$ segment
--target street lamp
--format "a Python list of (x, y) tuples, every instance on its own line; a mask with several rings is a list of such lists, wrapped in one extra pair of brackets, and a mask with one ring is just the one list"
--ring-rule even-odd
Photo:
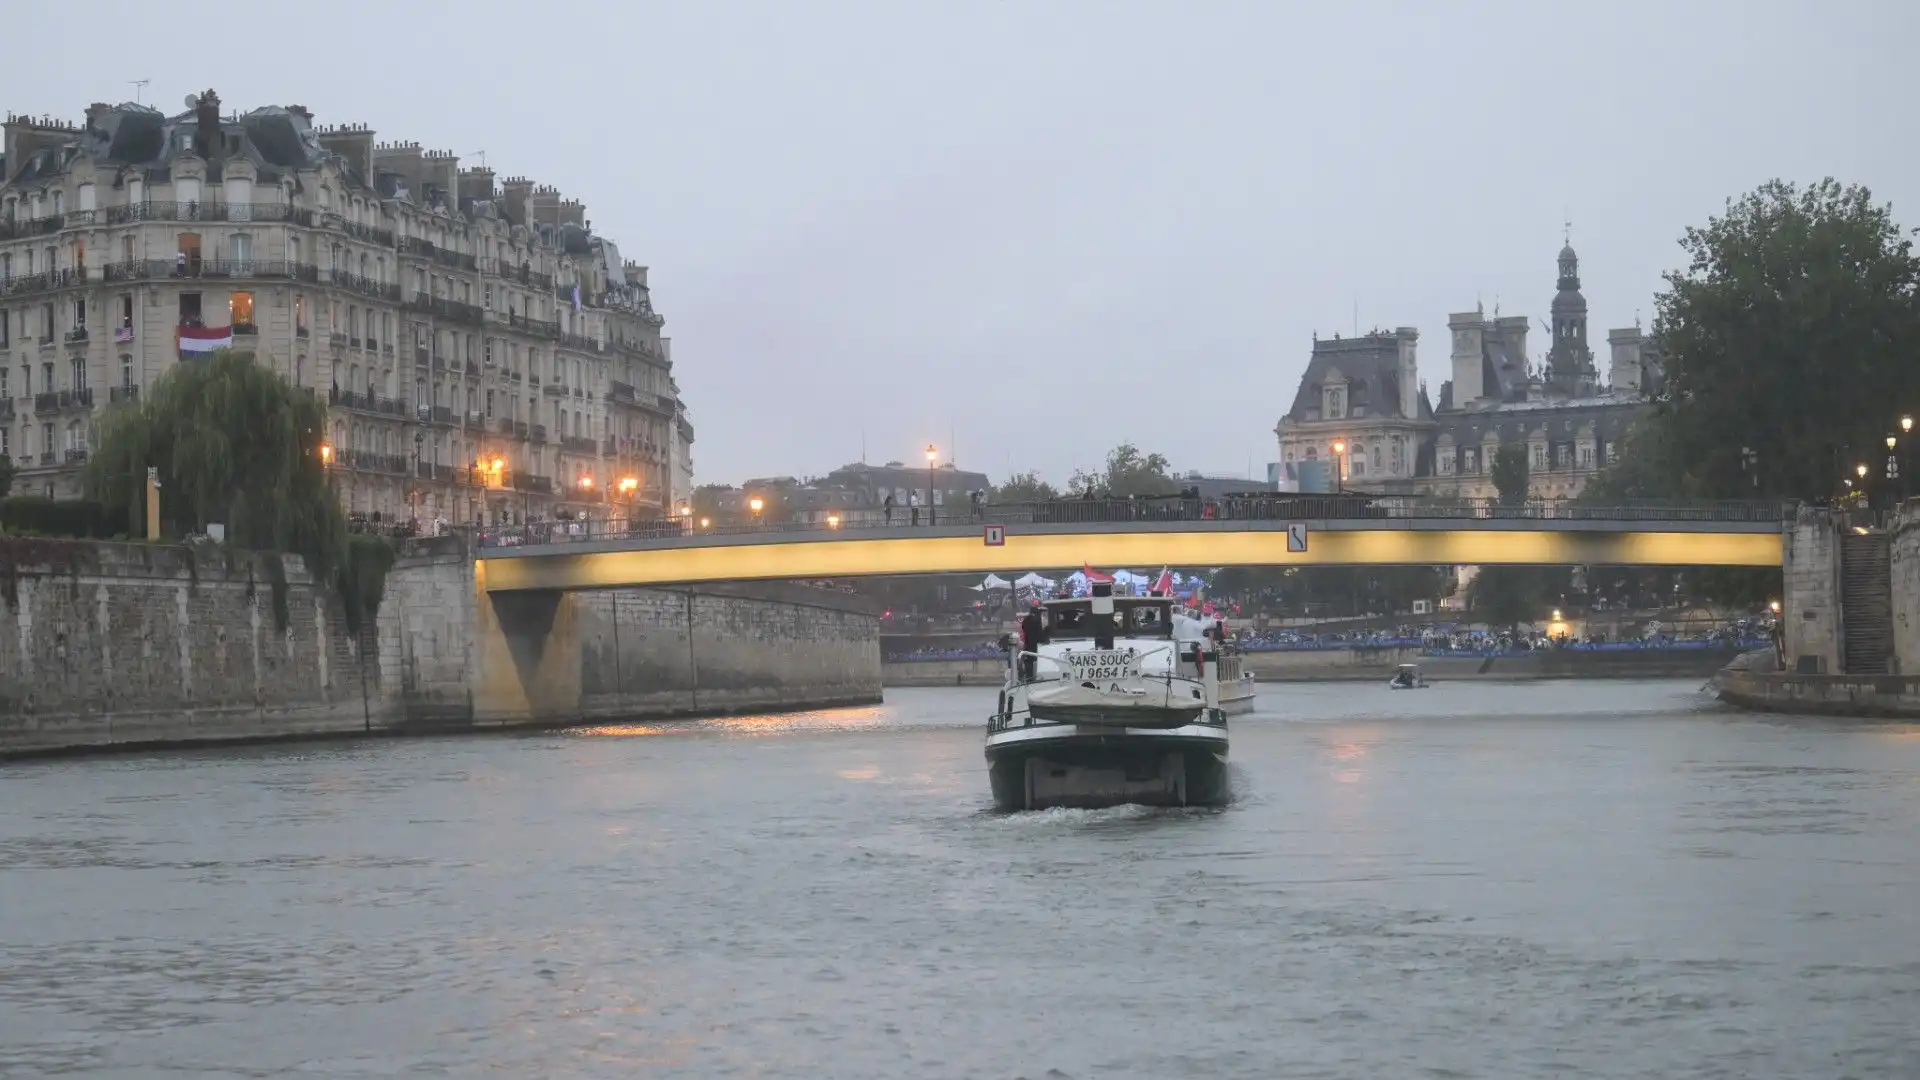
[(1774, 600), (1769, 603), (1770, 611), (1774, 614), (1779, 614), (1781, 610), (1781, 602), (1778, 600)]
[(330, 443), (323, 442), (319, 447), (319, 455), (323, 468), (329, 468), (333, 459), (333, 449)]
[(1335, 440), (1331, 447), (1335, 459), (1336, 473), (1336, 494), (1341, 493), (1343, 488), (1344, 461), (1347, 445), (1343, 440)]
[(710, 518), (702, 516), (699, 520), (699, 527), (703, 529), (710, 527)]
[(759, 516), (764, 506), (763, 499), (758, 496), (754, 496), (749, 499), (748, 504), (749, 509), (753, 517), (754, 524), (757, 525), (759, 521)]
[(829, 529), (838, 529), (841, 519), (837, 513), (830, 513), (826, 518)]
[(1909, 415), (1903, 415), (1900, 420), (1900, 426), (1903, 433), (1910, 433), (1913, 426), (1913, 418)]
[(928, 521), (930, 526), (935, 523), (934, 508), (934, 471), (937, 451), (934, 445), (929, 443), (924, 452), (926, 457), (928, 472), (928, 497), (927, 501)]

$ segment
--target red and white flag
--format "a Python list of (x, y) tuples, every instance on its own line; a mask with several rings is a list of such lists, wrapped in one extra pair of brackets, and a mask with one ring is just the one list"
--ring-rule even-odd
[(1164, 567), (1151, 590), (1151, 595), (1164, 596), (1171, 596), (1174, 590), (1174, 582), (1169, 568)]
[(233, 342), (232, 327), (199, 327), (179, 326), (176, 331), (179, 351), (182, 355), (210, 353), (217, 350), (230, 348)]
[(1094, 569), (1088, 564), (1083, 564), (1083, 576), (1091, 583), (1111, 583), (1114, 579), (1112, 575), (1102, 573)]

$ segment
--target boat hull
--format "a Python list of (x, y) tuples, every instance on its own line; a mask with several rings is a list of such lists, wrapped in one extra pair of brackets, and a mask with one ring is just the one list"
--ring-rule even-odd
[(1232, 797), (1227, 767), (1228, 743), (1224, 726), (1195, 724), (1183, 729), (1121, 731), (1059, 725), (1044, 725), (1008, 732), (985, 747), (995, 808), (1008, 811), (1056, 808), (1101, 808), (1130, 804), (1157, 806), (1221, 806)]

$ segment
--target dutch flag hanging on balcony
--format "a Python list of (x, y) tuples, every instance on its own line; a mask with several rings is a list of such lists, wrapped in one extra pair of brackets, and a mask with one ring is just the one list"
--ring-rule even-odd
[(232, 326), (209, 327), (179, 326), (176, 331), (179, 351), (182, 357), (207, 353), (232, 347)]

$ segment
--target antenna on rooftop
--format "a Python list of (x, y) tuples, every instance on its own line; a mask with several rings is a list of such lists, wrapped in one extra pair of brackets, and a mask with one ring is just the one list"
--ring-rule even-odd
[(479, 161), (482, 169), (487, 168), (487, 151), (483, 149), (474, 152)]
[(150, 83), (150, 79), (138, 79), (129, 81), (135, 89), (135, 104), (141, 104), (144, 90)]

